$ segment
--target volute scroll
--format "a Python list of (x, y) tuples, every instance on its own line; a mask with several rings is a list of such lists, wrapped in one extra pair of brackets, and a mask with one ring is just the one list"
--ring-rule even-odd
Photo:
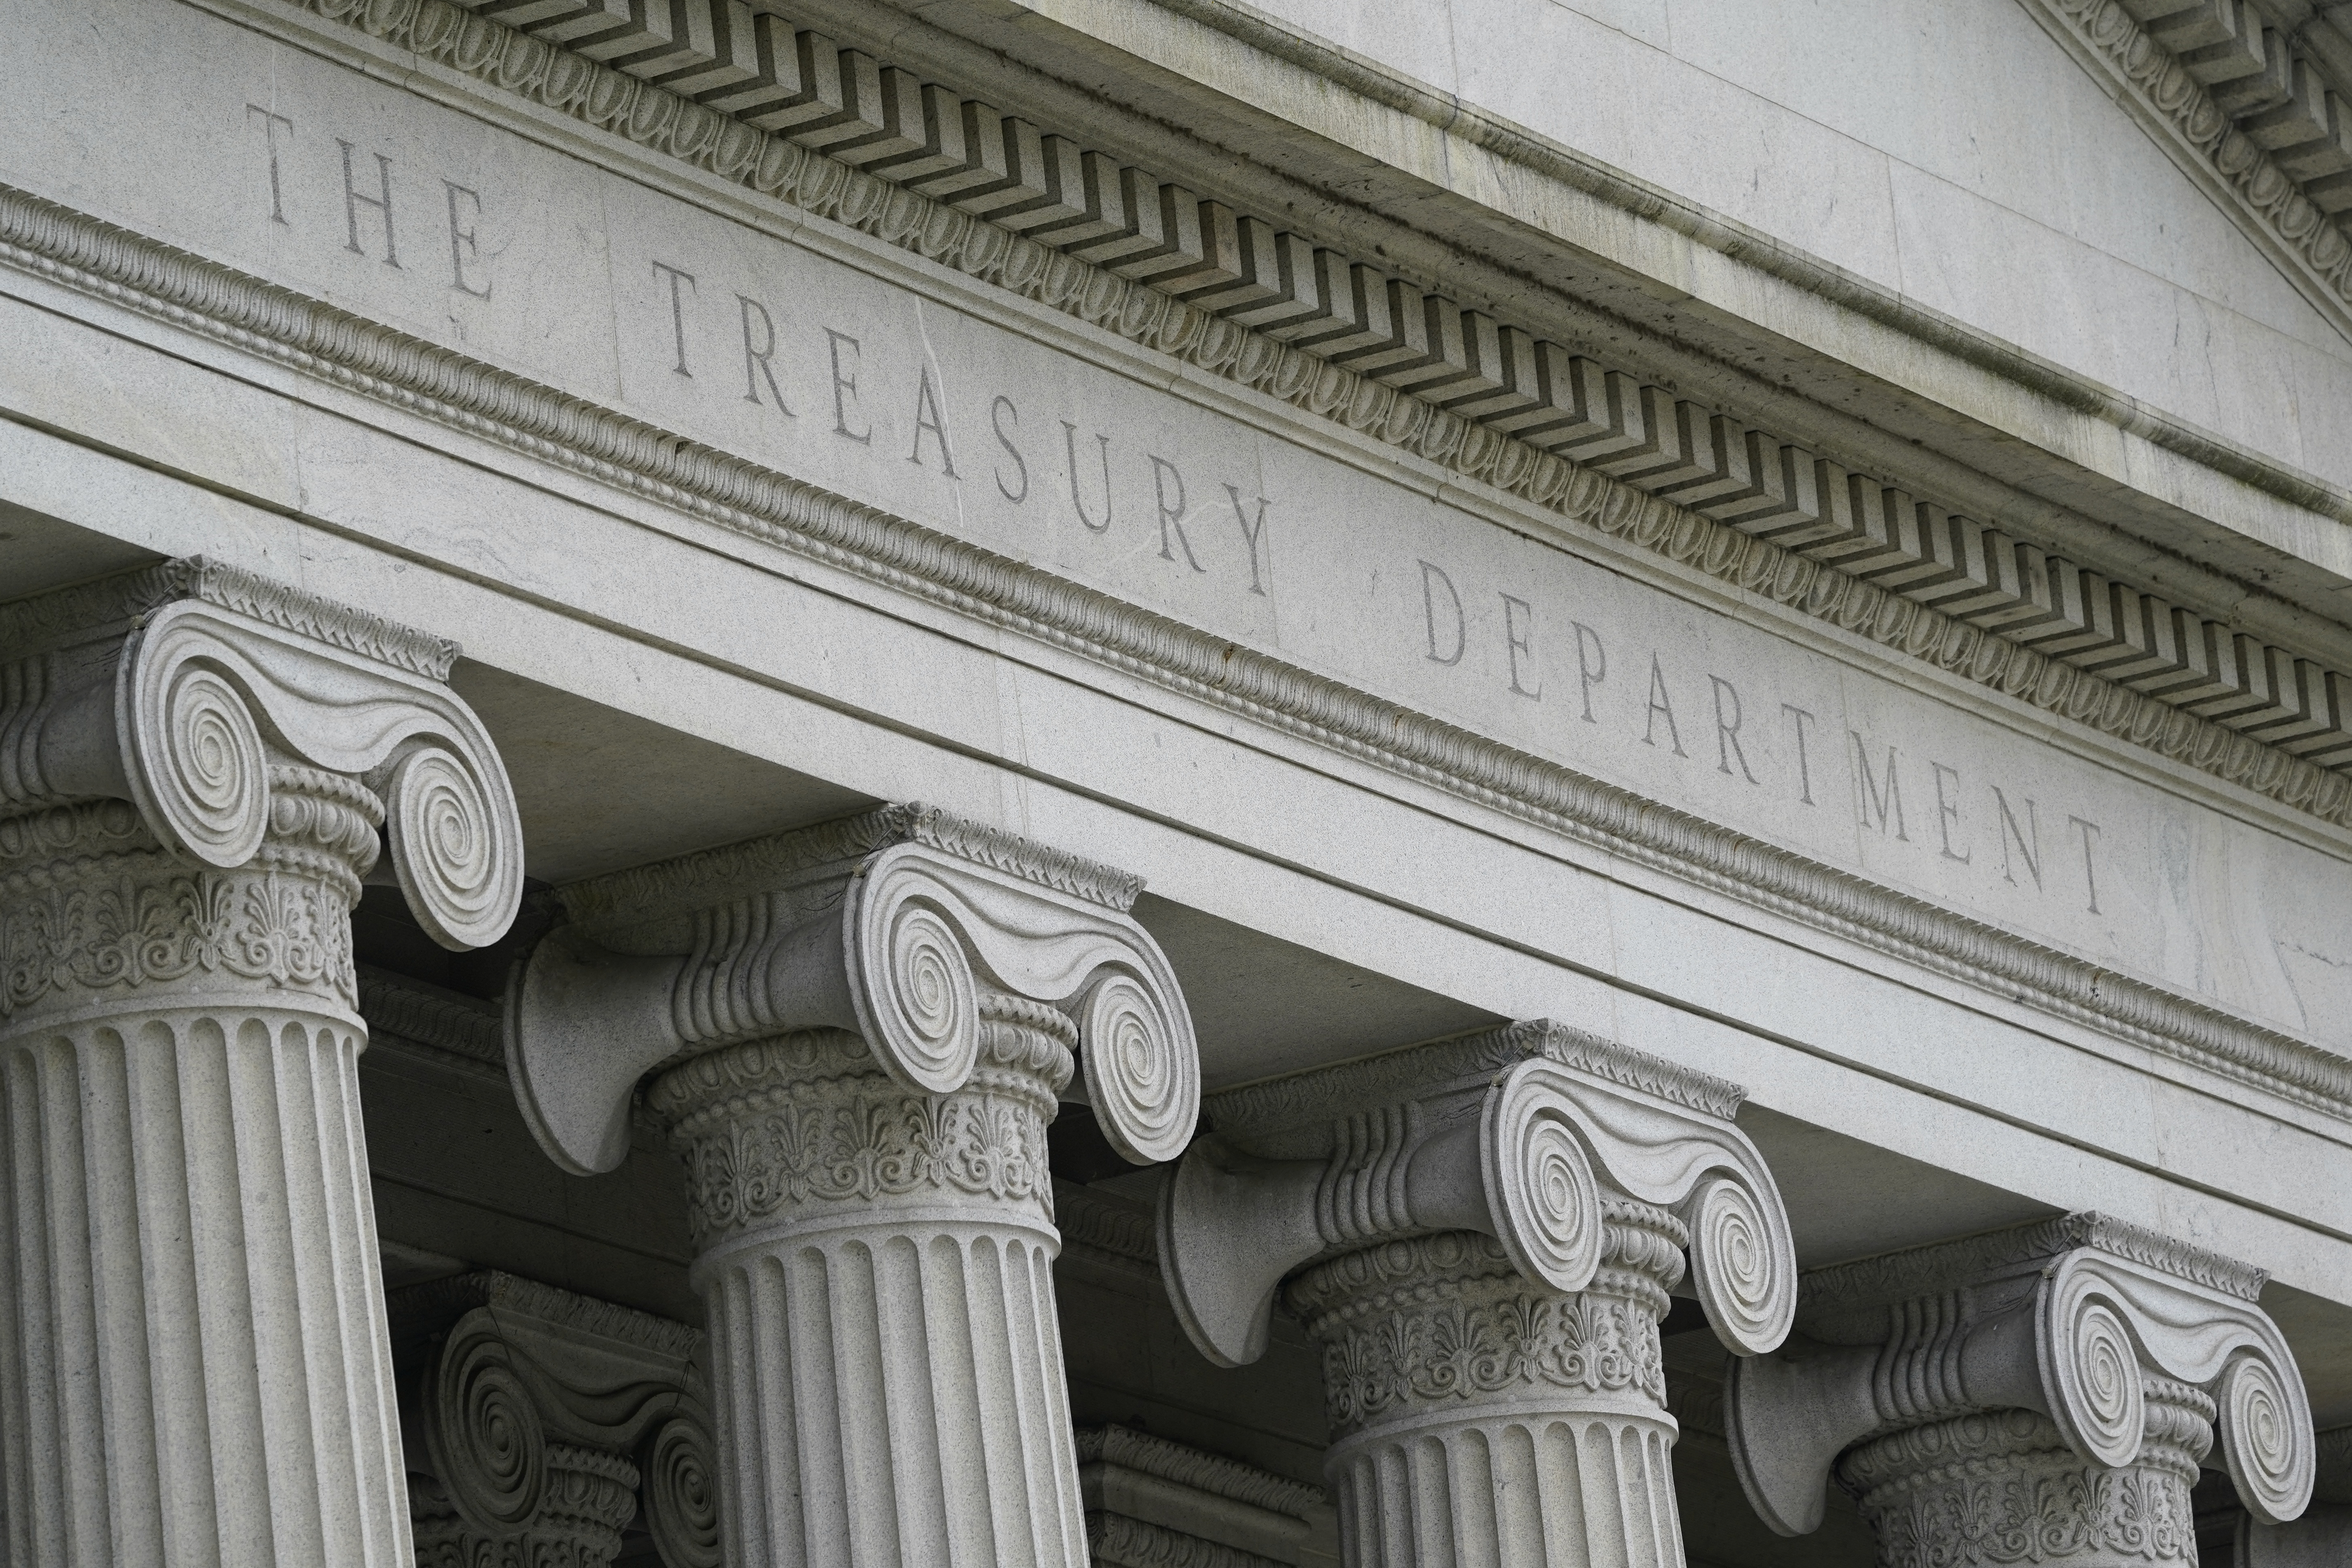
[(627, 1154), (629, 1095), (646, 1071), (676, 1056), (792, 1031), (831, 1027), (855, 1034), (894, 1083), (924, 1095), (953, 1094), (971, 1079), (980, 1053), (982, 993), (1024, 998), (1062, 1011), (1074, 1022), (1090, 1100), (1110, 1142), (1139, 1164), (1173, 1157), (1190, 1140), (1200, 1105), (1198, 1051), (1179, 984), (1156, 943), (1127, 912), (1139, 883), (924, 807), (893, 807), (866, 816), (727, 848), (565, 890), (573, 922), (544, 940), (510, 986), (507, 1022), (510, 1075), (526, 1120), (550, 1157), (576, 1174), (611, 1170)]
[(26, 742), (0, 788), (0, 803), (26, 806), (110, 796), (130, 801), (156, 841), (188, 862), (226, 870), (250, 863), (271, 830), (277, 798), (272, 770), (309, 768), (357, 782), (383, 801), (394, 866), (413, 913), (434, 940), (457, 951), (487, 945), (504, 934), (520, 906), (523, 877), (520, 822), (504, 764), (478, 719), (442, 682), (456, 648), (210, 563), (194, 561), (96, 585), (89, 595), (116, 612), (137, 611), (125, 631), (102, 627), (78, 646), (0, 652), (21, 683), (46, 695), (18, 723)]
[(2081, 1215), (1821, 1271), (1805, 1283), (1808, 1333), (1793, 1336), (1779, 1353), (1733, 1364), (1727, 1387), (1726, 1423), (1736, 1469), (1759, 1515), (1779, 1534), (1803, 1535), (1819, 1526), (1831, 1474), (1863, 1439), (1991, 1411), (2029, 1412), (2093, 1472), (2188, 1463), (2150, 1450), (2179, 1446), (2177, 1413), (2157, 1420), (2158, 1397), (2174, 1412), (2205, 1402), (2239, 1500), (2253, 1521), (2271, 1525), (2298, 1517), (2311, 1498), (2315, 1464), (2310, 1406), (2292, 1354), (2278, 1330), (2255, 1303), (2263, 1276), (2257, 1271), (2095, 1214)]
[(1759, 1153), (1730, 1121), (1738, 1091), (1654, 1058), (1543, 1021), (1422, 1047), (1222, 1097), (1213, 1113), (1219, 1136), (1197, 1142), (1161, 1194), (1160, 1256), (1177, 1314), (1201, 1352), (1222, 1366), (1243, 1364), (1262, 1353), (1276, 1295), (1285, 1277), (1325, 1254), (1436, 1230), (1469, 1230), (1493, 1237), (1522, 1277), (1555, 1291), (1579, 1292), (1592, 1283), (1608, 1250), (1605, 1203), (1623, 1200), (1664, 1210), (1689, 1229), (1696, 1287), (1726, 1348), (1746, 1356), (1778, 1345), (1794, 1312), (1796, 1273), (1790, 1233), (1777, 1189)]

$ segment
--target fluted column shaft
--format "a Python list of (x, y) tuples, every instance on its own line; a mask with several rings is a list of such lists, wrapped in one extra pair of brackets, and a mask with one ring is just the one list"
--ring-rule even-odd
[(823, 1029), (747, 1042), (695, 1058), (656, 1078), (646, 1097), (686, 1162), (698, 1252), (691, 1277), (707, 1305), (727, 1561), (748, 1567), (896, 1568), (901, 1563), (1079, 1568), (1087, 1561), (1050, 1266), (1056, 1252), (1045, 1129), (1072, 1070), (1076, 1027), (1055, 1009), (984, 992), (980, 1060), (964, 1087), (943, 1096), (908, 1091), (887, 1076), (856, 1034)]
[(1233, 1090), (1211, 1101), (1216, 1133), (1195, 1143), (1162, 1192), (1160, 1257), (1177, 1316), (1203, 1354), (1230, 1366), (1256, 1359), (1276, 1300), (1321, 1342), (1331, 1442), (1326, 1457), (1348, 1568), (1681, 1568), (1684, 1558), (1669, 1457), (1678, 1426), (1668, 1412), (1658, 1325), (1685, 1272), (1725, 1347), (1745, 1356), (1779, 1344), (1793, 1308), (1796, 1273), (1784, 1208), (1762, 1159), (1734, 1124), (1740, 1089), (1582, 1031), (1540, 1019)]
[(1649, 1205), (1610, 1202), (1606, 1261), (1589, 1289), (1561, 1293), (1525, 1279), (1493, 1238), (1463, 1230), (1380, 1245), (1318, 1264), (1289, 1282), (1285, 1305), (1321, 1343), (1332, 1439), (1327, 1460), (1349, 1568), (1512, 1568), (1538, 1563), (1668, 1568), (1684, 1561), (1669, 1456), (1677, 1428), (1667, 1411), (1658, 1328), (1689, 1237), (1675, 1216)]
[(348, 917), (384, 846), (412, 911), (446, 946), (478, 946), (505, 931), (520, 895), (519, 826), (505, 773), (478, 721), (444, 686), (455, 646), (217, 564), (191, 559), (0, 605), (0, 1419), (10, 1561), (25, 1568), (261, 1568), (326, 1563), (407, 1568), (412, 1545), (355, 1068), (366, 1034), (358, 1016)]
[(1129, 912), (1142, 885), (1132, 876), (926, 806), (906, 805), (574, 884), (561, 895), (573, 923), (540, 944), (509, 997), (507, 1058), (520, 1108), (551, 1158), (578, 1173), (611, 1169), (626, 1154), (636, 1086), (684, 1162), (698, 1256), (689, 1277), (708, 1305), (722, 1536), (734, 1568), (1079, 1568), (1087, 1553), (1050, 1270), (1056, 1249), (1045, 1130), (1082, 1058), (1087, 1101), (1111, 1145), (1138, 1164), (1172, 1158), (1191, 1137), (1199, 1102), (1198, 1060), (1189, 1015), (1164, 953)]
[(0, 1300), (0, 1366), (13, 1561), (43, 1565), (356, 1563), (405, 1566), (409, 1542), (355, 1064), (365, 1037), (351, 1008), (347, 918), (358, 879), (334, 855), (373, 854), (380, 811), (356, 791), (331, 787), (280, 797), (285, 824), (247, 869), (197, 871), (163, 850), (121, 802), (64, 809), (0, 823), (0, 899), (7, 907), (10, 1016), (0, 1037), (0, 1250), (9, 1272)]

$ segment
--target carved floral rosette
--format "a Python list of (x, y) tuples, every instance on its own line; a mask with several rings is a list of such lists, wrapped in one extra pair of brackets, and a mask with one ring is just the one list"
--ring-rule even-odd
[(1052, 1194), (1045, 1130), (1074, 1069), (1075, 1027), (1064, 1013), (1020, 998), (982, 993), (979, 1060), (961, 1088), (944, 1096), (910, 1092), (886, 1072), (860, 1037), (844, 1030), (811, 1030), (758, 1039), (689, 1058), (659, 1075), (647, 1089), (646, 1107), (666, 1127), (687, 1172), (691, 1233), (699, 1252), (782, 1225), (814, 1223), (829, 1215), (882, 1219), (890, 1208), (961, 1205), (987, 1222), (1051, 1226)]
[(2071, 1449), (2055, 1424), (2035, 1412), (2014, 1408), (1979, 1412), (1897, 1431), (1852, 1448), (1840, 1459), (1835, 1474), (1877, 1536), (1882, 1568), (1949, 1568), (1955, 1564), (2066, 1563), (2083, 1568), (2196, 1563), (2195, 1523), (2189, 1494), (2212, 1440), (2213, 1401), (2193, 1386), (2153, 1378), (2144, 1384), (2145, 1435), (2138, 1459), (2115, 1469), (2085, 1462)]

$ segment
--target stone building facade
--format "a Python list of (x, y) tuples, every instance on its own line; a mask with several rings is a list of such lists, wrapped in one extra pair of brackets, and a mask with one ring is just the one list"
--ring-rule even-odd
[(925, 1568), (2308, 1566), (2352, 1560), (2352, 18), (2298, 0), (11, 0), (0, 19), (0, 1507), (17, 1568)]

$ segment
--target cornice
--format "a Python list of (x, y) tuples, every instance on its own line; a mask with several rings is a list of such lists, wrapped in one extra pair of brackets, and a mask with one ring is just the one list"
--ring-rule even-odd
[(2268, 1271), (2094, 1211), (2082, 1211), (2001, 1230), (1868, 1258), (1807, 1272), (1800, 1287), (1800, 1310), (1850, 1310), (1878, 1307), (2041, 1265), (2044, 1261), (2076, 1248), (2092, 1247), (2246, 1302), (2258, 1302)]
[(165, 604), (191, 598), (436, 681), (444, 681), (460, 651), (457, 643), (219, 562), (194, 555), (134, 570), (0, 605), (0, 660), (12, 659), (66, 642), (79, 642), (118, 632)]
[[(2352, 339), (2352, 244), (2341, 219), (2316, 204), (2274, 153), (2248, 132), (2251, 125), (2294, 105), (2297, 60), (2293, 46), (2246, 4), (2186, 5), (2163, 20), (2170, 27), (2196, 19), (2221, 39), (2196, 52), (2224, 57), (2225, 80), (2238, 80), (2240, 67), (2249, 68), (2259, 87), (2225, 105), (2200, 80), (2200, 72), (2158, 42), (2121, 0), (2021, 0), (2032, 15), (2129, 109), (2169, 155), (2225, 208), (2312, 305), (2348, 339)], [(2311, 106), (2321, 122), (2309, 127), (2315, 137), (2336, 135), (2325, 101)], [(2274, 148), (2292, 132), (2272, 131), (2266, 138)], [(2325, 89), (2310, 83), (2305, 91), (2324, 96)]]
[[(2352, 1064), (2334, 1052), (1745, 836), (985, 550), (26, 194), (0, 186), (0, 260), (740, 533), (1055, 646), (1726, 895), (2338, 1116), (2352, 1111)], [(1922, 658), (1994, 689), (2136, 742), (2338, 826), (2352, 826), (2352, 780), (1855, 579), (1042, 245), (432, 0), (386, 0), (365, 9), (366, 26), (617, 134), (1331, 419), (1578, 523)]]
[[(485, 82), (1103, 327), (1758, 595), (2331, 820), (2351, 822), (2352, 679), (2054, 556), (1694, 404), (1556, 350), (1562, 375), (1585, 363), (1600, 397), (1572, 436), (1509, 435), (1561, 412), (1505, 383), (1544, 381), (1537, 367), (1549, 345), (1525, 338), (1519, 372), (1477, 359), (1505, 353), (1500, 329), (1401, 278), (1317, 249), (1314, 266), (1290, 267), (1276, 226), (1227, 212), (1234, 253), (1202, 235), (1172, 286), (1163, 261), (1082, 260), (1100, 238), (1039, 244), (1021, 213), (1062, 201), (1046, 169), (1025, 176), (1035, 200), (999, 224), (890, 179), (800, 143), (843, 145), (838, 126), (862, 112), (884, 136), (887, 112), (848, 105), (772, 136), (713, 108), (434, 0), (362, 8), (350, 0), (275, 0), (339, 16)], [(1301, 333), (1297, 318), (1255, 330), (1241, 323), (1295, 310), (1324, 259), (1399, 312), (1402, 363), (1365, 375), (1286, 340)], [(1160, 201), (1188, 210), (1192, 194), (1131, 169)], [(1309, 345), (1362, 337), (1322, 338), (1339, 307), (1328, 289)], [(738, 84), (703, 97), (730, 103), (752, 90)], [(1256, 223), (1256, 248), (1240, 247), (1244, 223)], [(1064, 232), (1094, 234), (1108, 218)], [(1425, 304), (1435, 329), (1414, 324)]]

